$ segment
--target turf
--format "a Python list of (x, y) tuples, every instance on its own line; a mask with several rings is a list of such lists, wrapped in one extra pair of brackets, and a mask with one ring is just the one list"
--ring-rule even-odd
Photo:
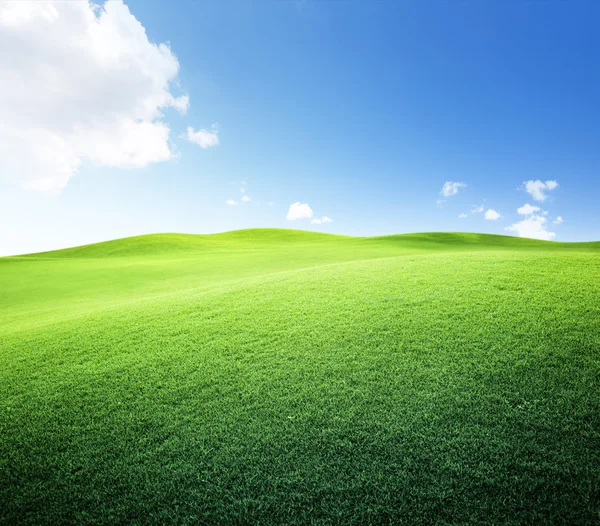
[(0, 259), (0, 521), (5, 524), (532, 524), (598, 524), (600, 511), (600, 243), (553, 243), (500, 236), (465, 234), (421, 234), (372, 238), (357, 238), (281, 230), (248, 230), (208, 236), (169, 234), (143, 236), (52, 252)]

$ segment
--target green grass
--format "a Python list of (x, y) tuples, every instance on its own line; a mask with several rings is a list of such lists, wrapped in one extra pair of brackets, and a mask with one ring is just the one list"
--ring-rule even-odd
[(59, 251), (0, 259), (0, 522), (7, 524), (522, 524), (597, 524), (600, 520), (600, 243), (554, 243), (479, 234), (420, 234), (371, 238), (357, 238), (281, 230), (248, 230), (208, 236), (169, 234), (142, 236)]

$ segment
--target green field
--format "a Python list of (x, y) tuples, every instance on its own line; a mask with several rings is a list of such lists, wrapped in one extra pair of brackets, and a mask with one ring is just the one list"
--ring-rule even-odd
[(600, 524), (600, 243), (556, 243), (480, 234), (421, 234), (358, 238), (275, 229), (238, 231), (214, 235), (165, 234), (136, 237), (65, 250), (0, 259), (0, 521), (4, 524), (532, 524)]

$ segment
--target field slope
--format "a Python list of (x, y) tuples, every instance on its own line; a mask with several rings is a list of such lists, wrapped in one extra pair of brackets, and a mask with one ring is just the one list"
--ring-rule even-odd
[(0, 260), (0, 524), (527, 524), (531, 523), (592, 524), (600, 522), (600, 243), (555, 243), (484, 234), (436, 233), (360, 238), (275, 229), (255, 229), (212, 235), (156, 234)]

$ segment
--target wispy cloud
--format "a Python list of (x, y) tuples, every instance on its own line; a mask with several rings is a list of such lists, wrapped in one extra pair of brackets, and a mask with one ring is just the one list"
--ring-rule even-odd
[(526, 191), (532, 196), (534, 200), (541, 201), (545, 201), (548, 197), (547, 192), (555, 189), (559, 186), (557, 181), (551, 180), (544, 182), (540, 180), (530, 180), (524, 182), (523, 185)]
[(226, 204), (230, 206), (235, 206), (239, 204), (237, 201), (230, 199), (228, 200), (226, 200)]
[(564, 220), (562, 216), (557, 216), (553, 223), (559, 225), (557, 224), (561, 224), (565, 221)]
[(443, 186), (440, 194), (445, 197), (449, 197), (457, 194), (460, 188), (463, 188), (467, 186), (466, 183), (462, 182), (446, 181)]
[(462, 219), (463, 219), (468, 217), (469, 216), (465, 213), (461, 213), (457, 216)]

